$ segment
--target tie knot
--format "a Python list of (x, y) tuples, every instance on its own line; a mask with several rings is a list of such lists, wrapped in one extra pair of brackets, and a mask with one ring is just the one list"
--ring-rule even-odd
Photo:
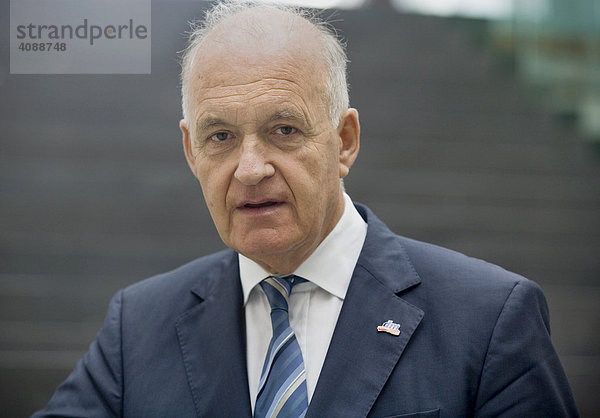
[(289, 297), (292, 287), (297, 284), (307, 280), (295, 275), (290, 275), (283, 277), (277, 277), (271, 276), (263, 280), (260, 284), (267, 297), (272, 310), (277, 309), (288, 310)]

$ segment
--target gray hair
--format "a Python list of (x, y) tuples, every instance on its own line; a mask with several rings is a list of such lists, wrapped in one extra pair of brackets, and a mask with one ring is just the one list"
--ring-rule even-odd
[(210, 32), (222, 22), (231, 17), (243, 12), (258, 8), (267, 8), (279, 10), (301, 18), (312, 24), (319, 34), (322, 44), (322, 57), (329, 73), (325, 80), (325, 99), (328, 106), (330, 119), (334, 127), (338, 125), (341, 114), (349, 108), (349, 96), (346, 78), (346, 70), (347, 58), (343, 44), (339, 39), (334, 28), (311, 12), (305, 9), (260, 1), (247, 1), (223, 0), (216, 4), (205, 13), (204, 19), (198, 22), (192, 22), (188, 43), (182, 54), (181, 88), (183, 117), (191, 128), (194, 125), (190, 119), (190, 77), (195, 56), (198, 47)]

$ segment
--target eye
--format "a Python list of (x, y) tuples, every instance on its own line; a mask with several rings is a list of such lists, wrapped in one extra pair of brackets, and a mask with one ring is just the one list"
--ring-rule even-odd
[(275, 130), (275, 133), (280, 135), (287, 136), (291, 135), (297, 132), (297, 129), (290, 126), (281, 126)]
[(222, 131), (223, 132), (219, 132), (215, 133), (208, 138), (211, 140), (217, 142), (222, 142), (227, 140), (231, 138), (232, 135), (228, 132)]

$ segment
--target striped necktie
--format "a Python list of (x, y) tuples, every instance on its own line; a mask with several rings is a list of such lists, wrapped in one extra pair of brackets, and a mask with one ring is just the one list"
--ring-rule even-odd
[(255, 418), (272, 417), (304, 417), (308, 407), (308, 399), (304, 363), (299, 345), (289, 323), (288, 306), (289, 296), (294, 285), (305, 281), (305, 279), (293, 275), (280, 278), (272, 277), (263, 280), (260, 284), (268, 298), (271, 309), (271, 315), (273, 334), (267, 353), (260, 380), (254, 414)]

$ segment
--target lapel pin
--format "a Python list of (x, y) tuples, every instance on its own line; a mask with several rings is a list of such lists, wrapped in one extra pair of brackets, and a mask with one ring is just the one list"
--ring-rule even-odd
[(386, 332), (395, 336), (401, 335), (400, 334), (400, 324), (395, 323), (391, 320), (388, 320), (381, 325), (377, 327), (377, 331), (380, 332)]

